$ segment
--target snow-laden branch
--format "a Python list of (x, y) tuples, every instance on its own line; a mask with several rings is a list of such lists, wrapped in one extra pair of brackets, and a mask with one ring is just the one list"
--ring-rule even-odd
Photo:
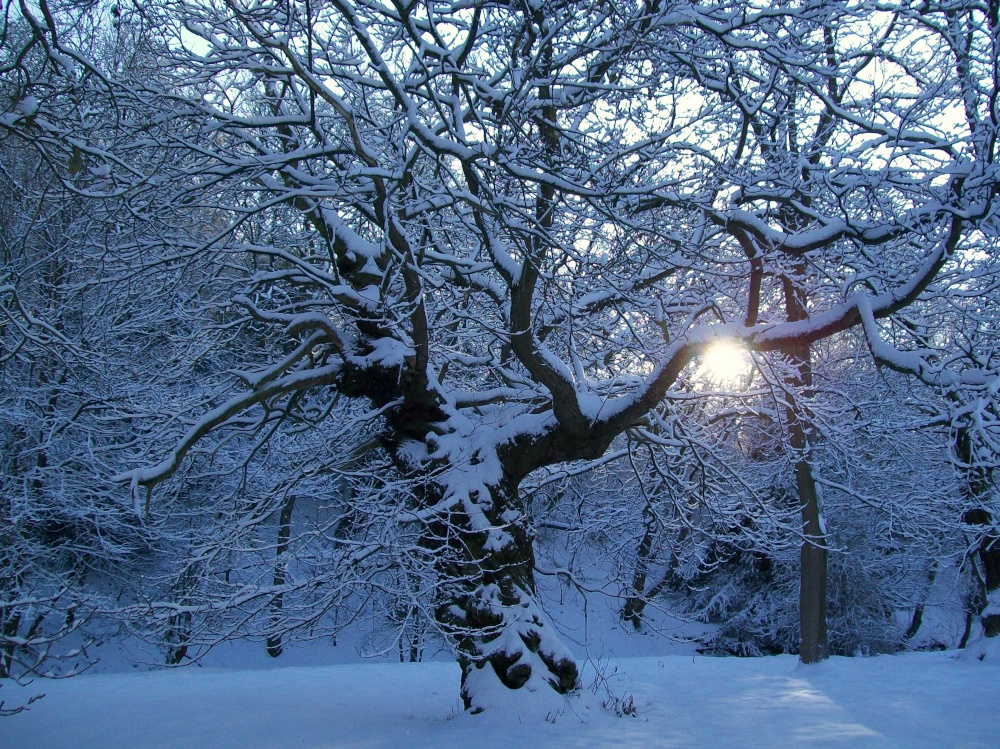
[(235, 416), (274, 397), (323, 385), (333, 384), (342, 369), (342, 363), (338, 362), (322, 367), (295, 372), (269, 381), (257, 389), (237, 395), (204, 414), (196, 423), (192, 425), (166, 458), (155, 465), (131, 470), (114, 476), (112, 480), (116, 482), (128, 482), (137, 511), (140, 506), (138, 496), (139, 487), (146, 487), (149, 491), (156, 484), (171, 476), (180, 466), (185, 456), (199, 440)]

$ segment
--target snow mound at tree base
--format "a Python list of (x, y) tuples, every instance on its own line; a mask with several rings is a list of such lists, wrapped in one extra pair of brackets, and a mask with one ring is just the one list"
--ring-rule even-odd
[(959, 655), (957, 657), (963, 660), (975, 660), (985, 662), (1000, 667), (1000, 636), (988, 637), (981, 635), (978, 638), (972, 639), (964, 649), (958, 651)]

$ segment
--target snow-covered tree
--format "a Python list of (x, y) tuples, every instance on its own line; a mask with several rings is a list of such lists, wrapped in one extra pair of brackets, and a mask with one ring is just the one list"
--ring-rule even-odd
[[(77, 190), (124, 196), (143, 244), (135, 269), (205, 263), (196, 295), (237, 327), (262, 330), (239, 366), (239, 390), (211, 386), (201, 415), (181, 411), (143, 444), (162, 457), (122, 474), (140, 508), (157, 503), (153, 489), (179, 471), (203, 438), (272, 425), (308, 393), (357, 401), (406, 488), (389, 506), (397, 534), (356, 547), (355, 564), (404, 537), (433, 584), (433, 618), (458, 652), (466, 707), (479, 708), (484, 681), (567, 692), (578, 686), (578, 668), (537, 605), (531, 530), (519, 486), (534, 470), (601, 457), (617, 437), (671, 404), (664, 397), (690, 377), (692, 362), (721, 339), (792, 362), (784, 386), (807, 400), (815, 342), (858, 328), (877, 360), (959, 389), (986, 376), (949, 373), (921, 348), (887, 335), (898, 316), (932, 296), (962, 306), (978, 253), (996, 249), (998, 25), (996, 4), (797, 2), (727, 6), (674, 1), (378, 3), (343, 0), (158, 0), (114, 9), (117, 29), (142, 28), (150, 41), (146, 78), (109, 67), (61, 33), (59, 9), (43, 0), (19, 6), (54, 71), (102, 101), (69, 123), (59, 100), (25, 82), (0, 126), (35, 143), (47, 157), (103, 182)], [(799, 397), (790, 409), (799, 478), (812, 482), (809, 405)], [(825, 545), (818, 491), (802, 506), (806, 546), (825, 575)]]

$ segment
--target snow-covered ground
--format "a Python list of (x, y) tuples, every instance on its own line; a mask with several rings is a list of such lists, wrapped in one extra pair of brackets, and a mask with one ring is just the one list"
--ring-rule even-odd
[[(951, 749), (1000, 748), (1000, 642), (987, 653), (981, 649), (860, 658), (835, 658), (817, 666), (803, 667), (791, 656), (751, 659), (675, 655), (620, 659), (587, 664), (583, 679), (590, 685), (600, 670), (597, 688), (568, 699), (545, 695), (497, 695), (502, 704), (477, 716), (462, 713), (458, 696), (459, 667), (447, 662), (305, 666), (249, 670), (199, 667), (144, 672), (88, 674), (61, 681), (38, 681), (26, 687), (4, 683), (0, 698), (12, 704), (40, 691), (47, 695), (21, 714), (0, 719), (0, 745), (6, 749), (91, 749), (159, 747), (177, 749), (272, 747), (318, 749), (376, 747), (485, 748), (653, 747), (882, 747)], [(635, 714), (618, 717), (601, 703), (613, 704), (612, 697)]]

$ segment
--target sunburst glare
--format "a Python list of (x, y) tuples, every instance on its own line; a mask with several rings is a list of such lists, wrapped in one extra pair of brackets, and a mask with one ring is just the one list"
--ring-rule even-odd
[(739, 345), (731, 342), (720, 342), (712, 345), (702, 357), (699, 369), (699, 374), (718, 386), (733, 388), (745, 383), (750, 373), (752, 362), (746, 349)]

